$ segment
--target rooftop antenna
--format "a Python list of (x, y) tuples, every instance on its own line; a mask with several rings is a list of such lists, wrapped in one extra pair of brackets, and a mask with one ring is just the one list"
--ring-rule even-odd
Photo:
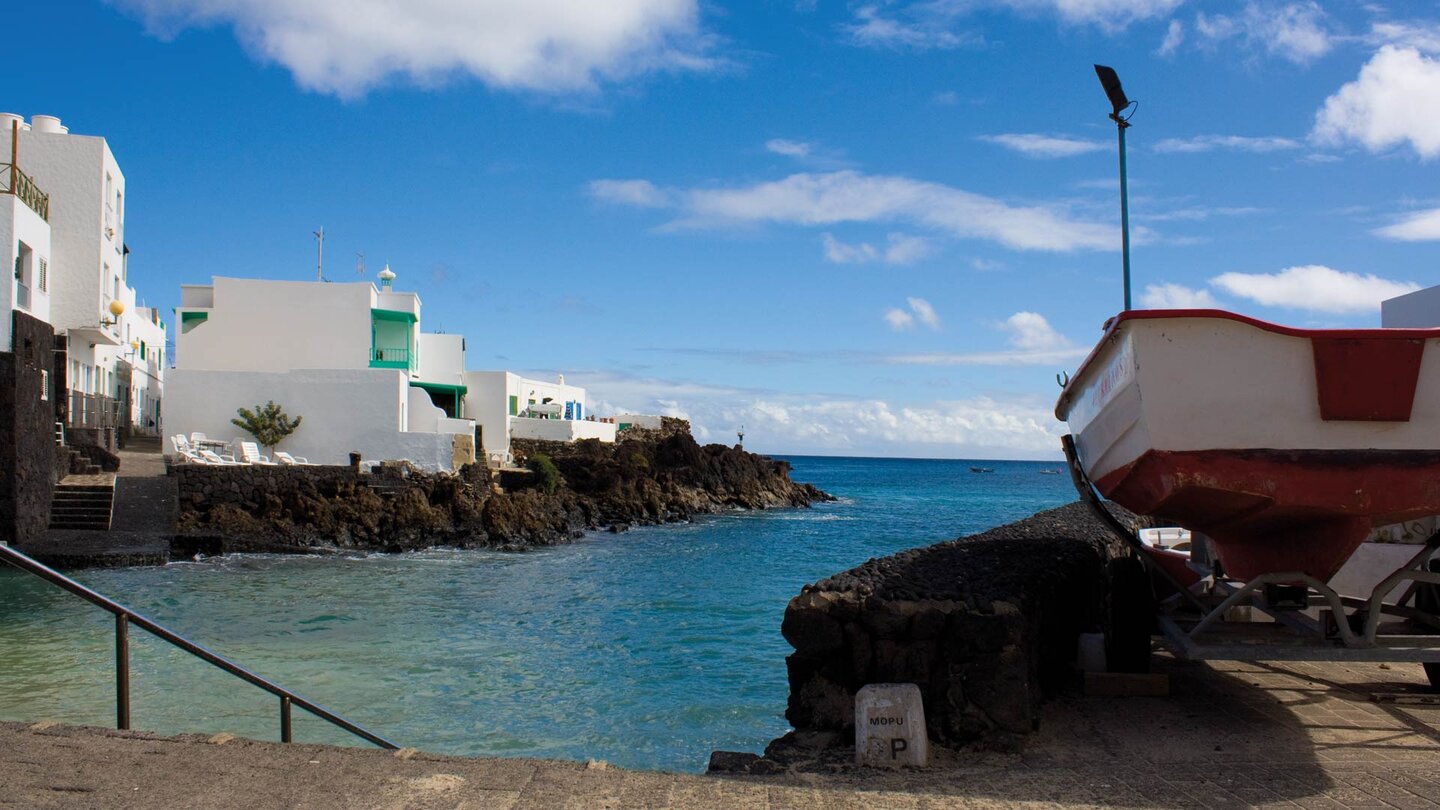
[(322, 226), (319, 230), (312, 232), (317, 240), (317, 281), (323, 281), (322, 268), (323, 270), (323, 252), (324, 230)]
[[(1112, 112), (1108, 117), (1116, 123), (1118, 132), (1122, 239), (1122, 253), (1124, 310), (1131, 310), (1130, 257), (1130, 241), (1128, 221), (1128, 187), (1126, 165), (1126, 130), (1131, 126), (1129, 120), (1134, 114), (1134, 108), (1138, 108), (1138, 103), (1127, 98), (1115, 69), (1096, 64), (1094, 69), (1112, 106)], [(1129, 109), (1130, 115), (1123, 115)]]
[(363, 276), (365, 272), (364, 254), (363, 251), (357, 251), (356, 255), (357, 257), (356, 271), (358, 276)]

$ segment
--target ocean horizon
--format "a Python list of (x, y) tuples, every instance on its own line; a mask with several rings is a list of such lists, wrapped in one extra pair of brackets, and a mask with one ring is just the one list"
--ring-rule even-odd
[[(1039, 474), (1064, 464), (1051, 461), (773, 455), (791, 463), (793, 479), (814, 484), (839, 499), (810, 508), (726, 512), (679, 524), (643, 527), (619, 534), (592, 532), (573, 544), (516, 552), (440, 548), (405, 554), (305, 555), (232, 555), (152, 567), (77, 571), (75, 578), (194, 640), (405, 746), (447, 754), (599, 759), (630, 768), (701, 772), (712, 749), (757, 751), (787, 730), (785, 658), (792, 650), (778, 632), (786, 603), (805, 585), (877, 557), (978, 532), (1075, 500), (1068, 476)], [(109, 616), (36, 579), (6, 570), (0, 578), (0, 719), (113, 724), (113, 626)], [(131, 634), (133, 725), (161, 733), (231, 733), (263, 739), (278, 737), (278, 712), (273, 698), (136, 631)], [(296, 741), (354, 744), (358, 741), (302, 712), (295, 713)], [(983, 464), (994, 472), (972, 473), (971, 464)]]

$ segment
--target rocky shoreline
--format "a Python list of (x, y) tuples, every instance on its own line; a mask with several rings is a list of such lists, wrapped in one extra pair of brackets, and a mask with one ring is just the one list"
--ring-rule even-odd
[(494, 471), (472, 464), (457, 474), (425, 473), (406, 464), (385, 464), (368, 473), (358, 467), (175, 467), (180, 508), (175, 545), (179, 556), (236, 552), (309, 553), (356, 551), (404, 552), (437, 546), (518, 550), (569, 542), (589, 531), (678, 522), (732, 508), (804, 507), (833, 498), (811, 485), (790, 481), (788, 463), (718, 444), (698, 445), (683, 420), (668, 420), (661, 430), (628, 429), (617, 443), (514, 442), (517, 462), (532, 467)]

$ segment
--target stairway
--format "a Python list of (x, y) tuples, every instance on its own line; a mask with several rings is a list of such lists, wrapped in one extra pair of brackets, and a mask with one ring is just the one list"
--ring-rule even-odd
[(53, 530), (97, 530), (106, 531), (110, 529), (113, 511), (115, 478), (112, 473), (96, 475), (69, 475), (56, 486), (53, 496), (49, 528)]

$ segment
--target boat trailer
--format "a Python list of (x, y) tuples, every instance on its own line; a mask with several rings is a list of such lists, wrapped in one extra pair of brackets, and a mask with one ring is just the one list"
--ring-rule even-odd
[[(1193, 532), (1189, 568), (1201, 578), (1188, 588), (1149, 553), (1139, 535), (1112, 514), (1080, 465), (1072, 435), (1061, 437), (1074, 488), (1101, 521), (1132, 550), (1134, 558), (1114, 561), (1131, 568), (1131, 576), (1110, 576), (1112, 615), (1106, 619), (1107, 652), (1119, 671), (1143, 671), (1148, 665), (1151, 631), (1157, 627), (1166, 644), (1178, 657), (1190, 660), (1408, 662), (1422, 663), (1432, 688), (1440, 689), (1440, 559), (1440, 531), (1430, 536), (1407, 562), (1382, 579), (1367, 596), (1344, 595), (1310, 575), (1292, 571), (1269, 572), (1244, 582), (1227, 577), (1203, 533)], [(1114, 612), (1149, 610), (1155, 621), (1126, 621)], [(1406, 588), (1393, 603), (1385, 599), (1403, 583)], [(1257, 611), (1269, 619), (1252, 619)]]

